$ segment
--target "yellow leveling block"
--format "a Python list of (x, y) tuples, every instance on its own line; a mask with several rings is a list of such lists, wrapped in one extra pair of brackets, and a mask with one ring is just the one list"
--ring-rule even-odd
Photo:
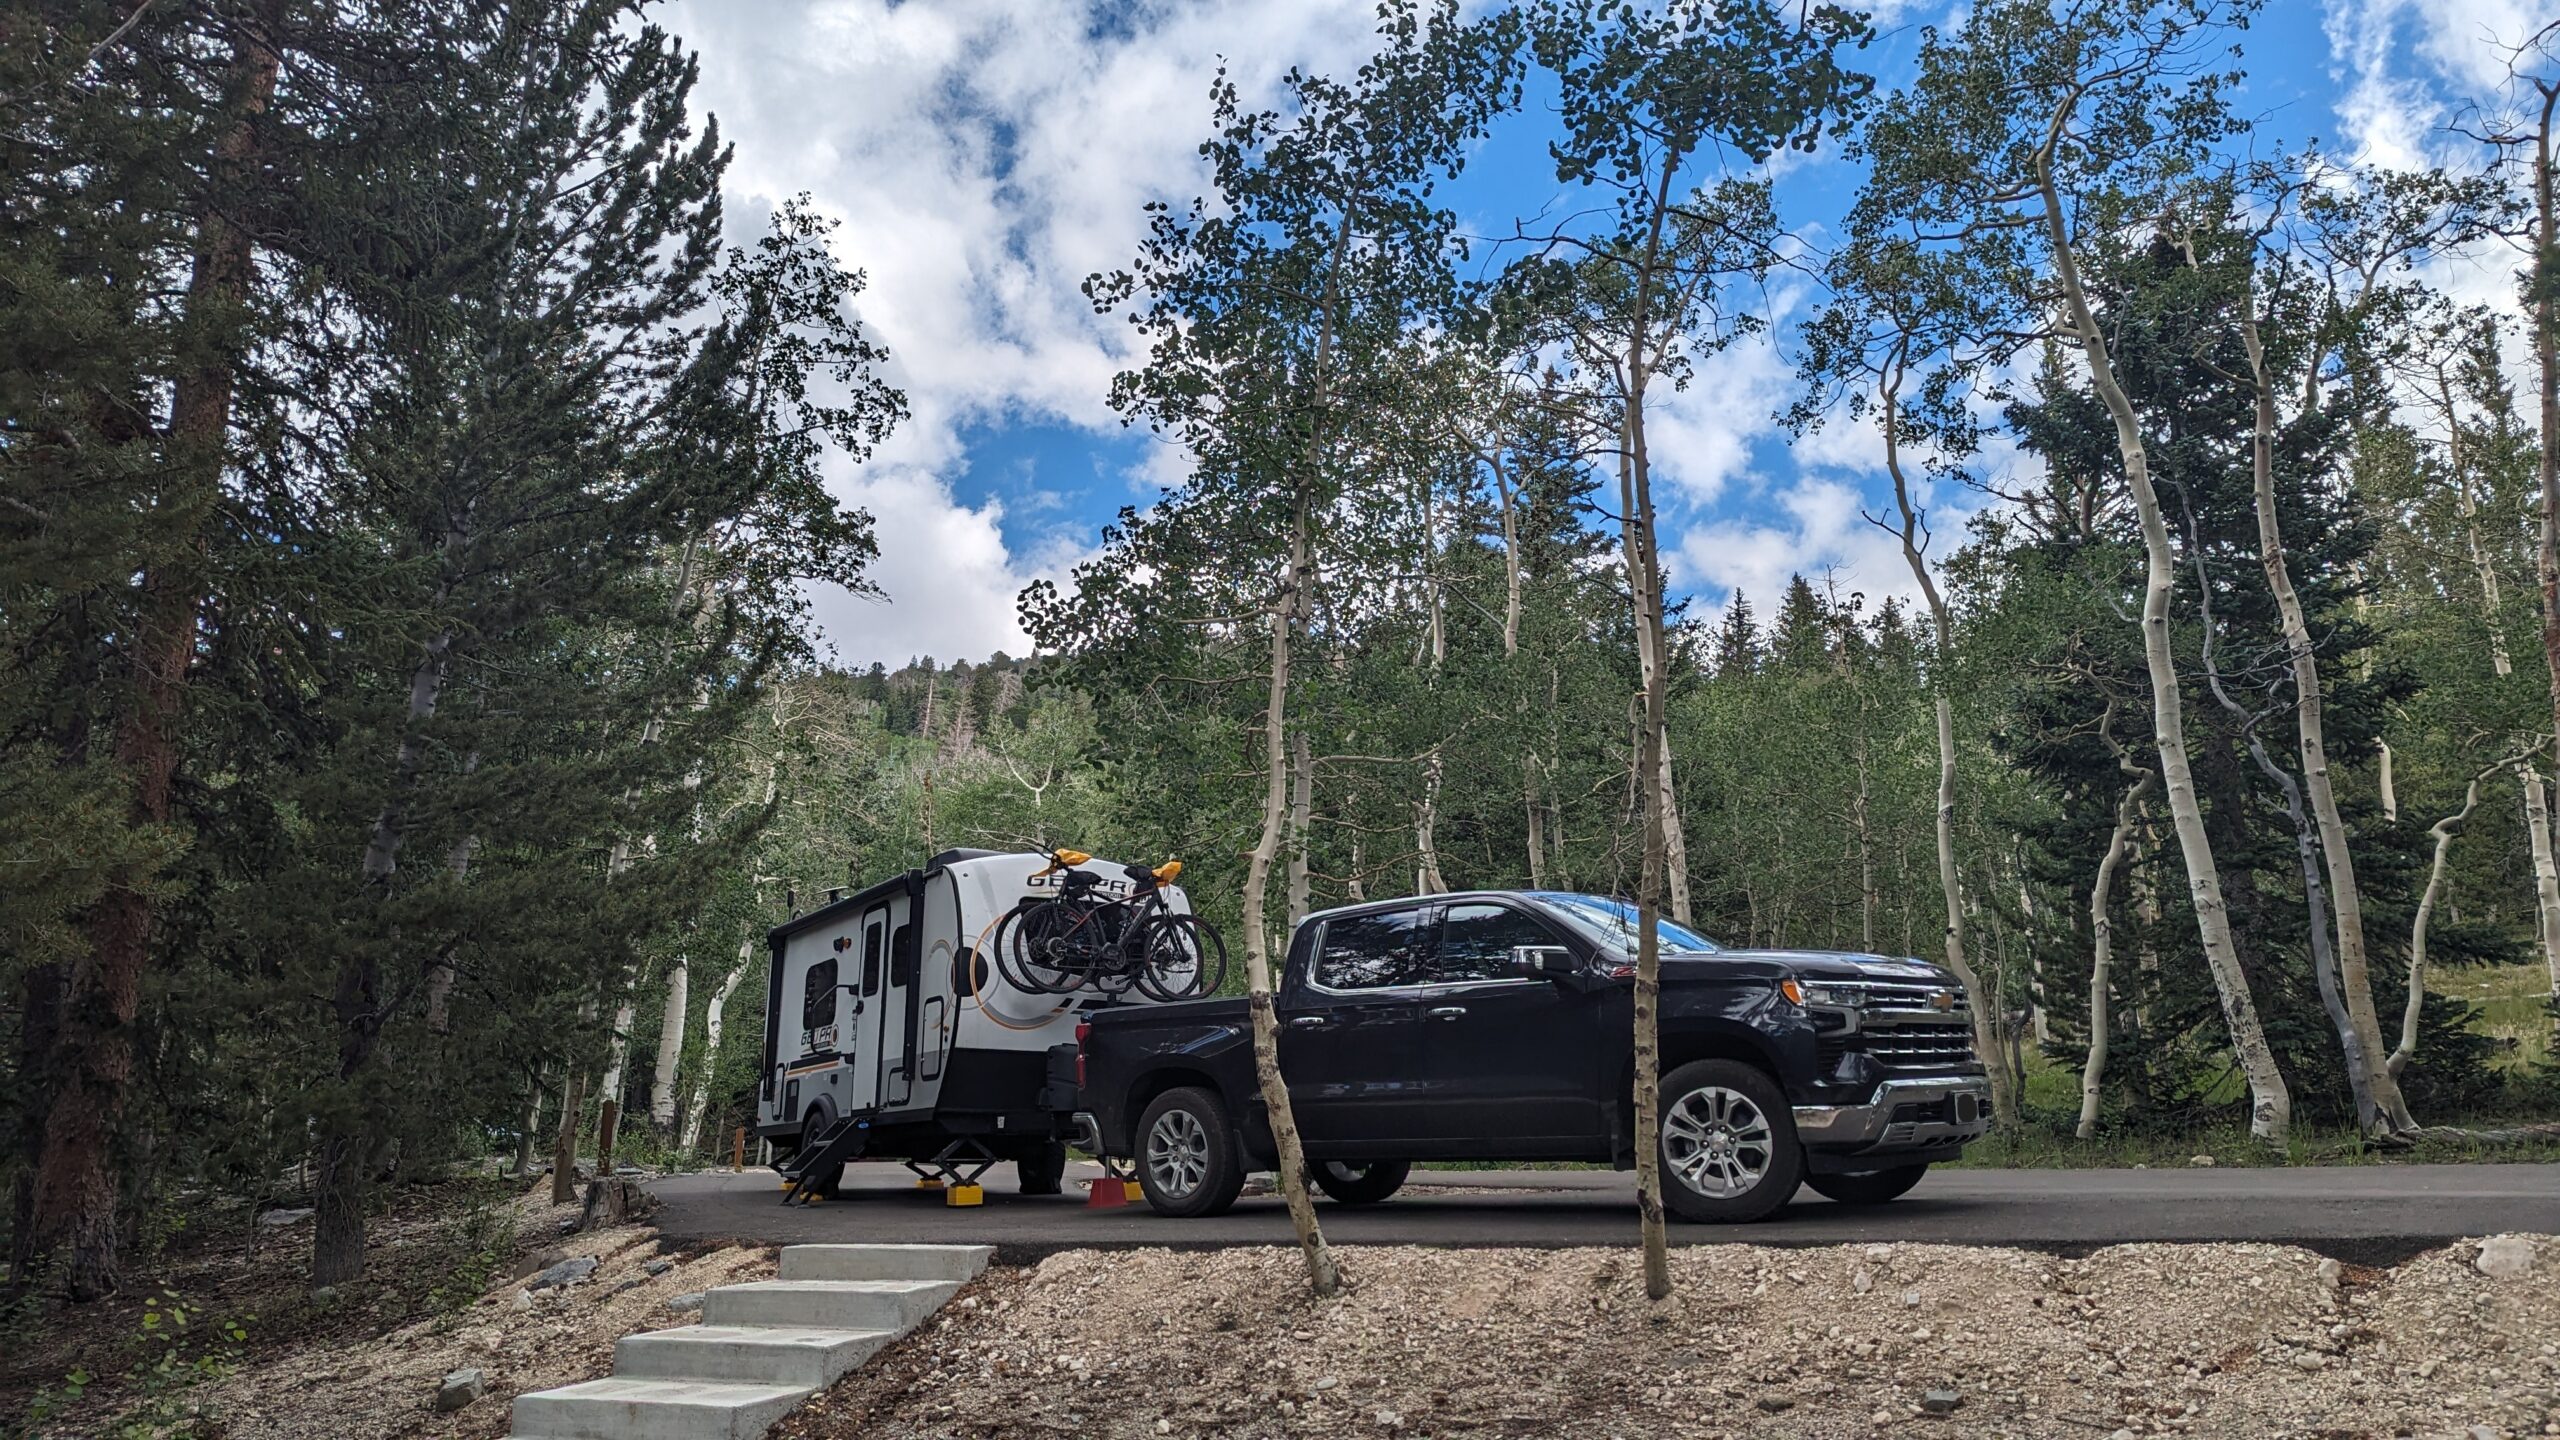
[(984, 1195), (982, 1187), (976, 1184), (956, 1184), (948, 1187), (945, 1192), (946, 1205), (954, 1207), (983, 1205)]
[(1134, 1180), (1124, 1182), (1126, 1197), (1130, 1203), (1141, 1203), (1145, 1200), (1145, 1196), (1142, 1184)]
[(914, 1187), (920, 1190), (930, 1190), (939, 1191), (945, 1189), (945, 1182), (941, 1179), (932, 1177), (918, 1178)]

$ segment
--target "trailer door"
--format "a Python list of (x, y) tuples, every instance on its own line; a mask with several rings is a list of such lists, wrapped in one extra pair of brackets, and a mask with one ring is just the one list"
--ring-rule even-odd
[(882, 995), (890, 919), (890, 908), (885, 904), (867, 909), (862, 918), (857, 950), (861, 958), (858, 976), (846, 976), (841, 983), (854, 986), (850, 1041), (842, 1047), (848, 1070), (847, 1110), (857, 1114), (876, 1109), (879, 1103), (877, 1058), (886, 1006)]
[(916, 1087), (911, 1058), (917, 1042), (914, 1032), (917, 1019), (915, 1008), (919, 963), (916, 909), (912, 898), (892, 903), (881, 1020), (879, 1102), (885, 1112), (911, 1105)]

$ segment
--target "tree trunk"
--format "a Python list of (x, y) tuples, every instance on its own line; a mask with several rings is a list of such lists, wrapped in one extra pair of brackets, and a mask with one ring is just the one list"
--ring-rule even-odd
[(536, 1132), (540, 1119), (543, 1088), (537, 1071), (530, 1084), (519, 1127), (514, 1173), (519, 1182), (530, 1174), (536, 1152)]
[(1503, 652), (1507, 661), (1517, 655), (1522, 606), (1523, 584), (1514, 496), (1507, 477), (1497, 457), (1492, 464), (1500, 501), (1500, 520), (1503, 538), (1506, 592), (1503, 626)]
[(2090, 1141), (2095, 1135), (2112, 1027), (2111, 967), (2113, 947), (2112, 898), (2114, 880), (2130, 845), (2139, 808), (2156, 777), (2153, 771), (2134, 765), (2122, 745), (2113, 738), (2111, 726), (2116, 707), (2111, 697), (2100, 725), (2100, 735), (2132, 782), (2119, 801), (2114, 828), (2093, 882), (2090, 909), (2092, 925), (2092, 961), (2089, 994), (2089, 1043), (2081, 1080), (2081, 1106), (2075, 1130), (2077, 1138)]
[(2487, 624), (2494, 673), (2501, 678), (2512, 674), (2512, 664), (2502, 618), (2503, 601), (2501, 581), (2494, 560), (2484, 545), (2479, 524), (2477, 504), (2465, 470), (2460, 417), (2444, 367), (2439, 363), (2435, 368), (2439, 398), (2448, 426), (2448, 469), (2455, 491), (2457, 514), (2464, 527), (2468, 551), (2481, 596), (2483, 614)]
[(2543, 779), (2538, 763), (2528, 763), (2519, 766), (2525, 805), (2531, 858), (2534, 871), (2539, 944), (2552, 980), (2552, 994), (2560, 998), (2560, 861), (2555, 861), (2553, 833)]
[(2407, 988), (2398, 1043), (2385, 1063), (2393, 1076), (2401, 1074), (2417, 1047), (2425, 990), (2428, 929), (2442, 888), (2453, 838), (2476, 806), (2482, 781), (2498, 767), (2493, 767), (2469, 779), (2461, 809), (2431, 825), (2429, 833), (2433, 841), (2429, 874), (2413, 919), (2408, 951)]
[(576, 1158), (583, 1100), (583, 1073), (577, 1061), (573, 1058), (565, 1064), (560, 1118), (553, 1154), (553, 1167), (550, 1200), (555, 1205), (573, 1203), (576, 1199)]
[(1445, 893), (1449, 889), (1440, 869), (1436, 847), (1435, 832), (1438, 801), (1443, 779), (1444, 764), (1441, 753), (1436, 747), (1426, 759), (1424, 794), (1415, 807), (1415, 837), (1417, 849), (1417, 892), (1423, 894)]
[(2388, 1065), (2369, 977), (2361, 894), (2346, 829), (2335, 797), (2326, 751), (2323, 699), (2315, 652), (2299, 597), (2291, 581), (2276, 504), (2271, 456), (2277, 412), (2254, 312), (2244, 309), (2241, 332), (2253, 379), (2254, 407), (2252, 466), (2261, 564), (2278, 607), (2296, 691), (2295, 715), (2304, 781), (2326, 868), (2335, 920), (2337, 979), (2345, 1007), (2350, 1069), (2366, 1077), (2368, 1110), (2358, 1116), (2367, 1135), (2396, 1134), (2417, 1128)]
[[(1663, 814), (1665, 879), (1672, 919), (1683, 925), (1695, 926), (1684, 834), (1673, 776), (1673, 760), (1668, 738), (1667, 711), (1657, 731), (1659, 804)], [(1658, 656), (1666, 648), (1664, 640), (1658, 636), (1655, 643)], [(1653, 593), (1659, 594), (1658, 579)]]
[(2072, 325), (2097, 390), (2110, 415), (2140, 523), (2147, 557), (2142, 629), (2153, 700), (2155, 735), (2166, 794), (2185, 866), (2202, 945), (2236, 1057), (2249, 1085), (2252, 1135), (2272, 1146), (2282, 1146), (2289, 1135), (2290, 1095), (2266, 1038), (2230, 928), (2217, 865), (2205, 828), (2186, 749), (2182, 699), (2168, 622), (2176, 576), (2168, 531), (2147, 470), (2147, 454), (2132, 404), (2113, 373), (2103, 337), (2088, 302), (2071, 248), (2060, 195), (2052, 182), (2050, 154), (2036, 156), (2038, 186), (2055, 262)]
[(1524, 757), (1523, 770), (1524, 825), (1530, 886), (1535, 890), (1546, 889), (1546, 860), (1538, 778), (1538, 760), (1533, 752)]
[[(2543, 610), (2543, 641), (2555, 722), (2553, 743), (2560, 748), (2560, 309), (2560, 214), (2560, 197), (2555, 197), (2553, 141), (2555, 106), (2560, 106), (2560, 84), (2537, 84), (2542, 101), (2533, 142), (2532, 186), (2536, 213), (2534, 262), (2529, 272), (2540, 430), (2537, 473), (2541, 504), (2537, 570)], [(2560, 993), (2560, 939), (2546, 940), (2555, 979), (2555, 993)], [(2560, 911), (2546, 910), (2546, 914), (2560, 919)]]
[(2007, 1131), (2019, 1120), (2017, 1092), (2009, 1066), (2001, 1062), (2005, 997), (1983, 986), (1972, 965), (1966, 941), (1963, 892), (1955, 850), (1954, 830), (1958, 758), (1952, 713), (1952, 618), (1921, 549), (1920, 516), (1900, 462), (1898, 393), (1901, 377), (1898, 358), (1880, 387), (1886, 461), (1902, 523), (1898, 532), (1901, 552), (1930, 609), (1937, 657), (1931, 678), (1938, 761), (1935, 818), (1936, 859), (1944, 906), (1944, 953), (1947, 967), (1966, 989), (1976, 1051), (1985, 1059), (1996, 1126)]
[(1261, 835), (1249, 856), (1242, 894), (1247, 975), (1257, 1080), (1275, 1142), (1281, 1187), (1315, 1294), (1329, 1298), (1341, 1288), (1338, 1268), (1323, 1235), (1307, 1189), (1306, 1166), (1289, 1096), (1280, 1069), (1266, 905), (1268, 882), (1287, 824), (1286, 704), (1290, 674), (1292, 627), (1311, 572), (1306, 505), (1302, 493), (1294, 521), (1288, 573), (1272, 605), (1270, 621), (1270, 680), (1265, 715), (1267, 776)]
[[(209, 573), (205, 525), (220, 500), (242, 317), (253, 275), (253, 238), (210, 202), (199, 212), (185, 323), (203, 331), (202, 366), (178, 374), (173, 385), (169, 429), (171, 458), (164, 490), (152, 510), (153, 528), (176, 538), (143, 565), (130, 648), (129, 692), (119, 716), (113, 755), (131, 787), (129, 817), (138, 831), (169, 824), (185, 695)], [(130, 881), (109, 887), (85, 921), (90, 955), (70, 966), (48, 1069), (52, 1083), (33, 1187), (33, 1253), (58, 1257), (64, 1293), (76, 1302), (104, 1297), (120, 1285), (116, 1222), (117, 1186), (109, 1166), (133, 1079), (133, 1034), (155, 917), (148, 889)], [(235, 118), (214, 144), (211, 170), (217, 181), (237, 185), (254, 171), (255, 123), (271, 102), (280, 64), (258, 18), (237, 27), (229, 60), (228, 105)]]
[(1291, 933), (1309, 912), (1311, 905), (1311, 821), (1313, 794), (1313, 767), (1308, 736), (1302, 728), (1291, 735), (1291, 776), (1286, 853), (1286, 904)]
[(737, 961), (708, 1002), (704, 1026), (705, 1041), (700, 1075), (688, 1103), (678, 1146), (680, 1152), (690, 1153), (697, 1143), (708, 1102), (712, 1078), (716, 1074), (726, 1005), (747, 974), (754, 956), (754, 936), (741, 940)]
[(677, 1114), (677, 1081), (684, 1040), (689, 1021), (689, 959), (680, 949), (671, 962), (652, 1079), (651, 1124), (663, 1139), (674, 1137)]

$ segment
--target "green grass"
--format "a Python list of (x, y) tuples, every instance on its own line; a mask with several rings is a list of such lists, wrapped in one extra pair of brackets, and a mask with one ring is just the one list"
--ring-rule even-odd
[(2512, 1070), (2536, 1069), (2548, 1064), (2554, 1023), (2545, 1006), (2550, 994), (2550, 973), (2541, 965), (2439, 967), (2431, 976), (2430, 990), (2481, 1007), (2474, 1027), (2511, 1044), (2500, 1064)]

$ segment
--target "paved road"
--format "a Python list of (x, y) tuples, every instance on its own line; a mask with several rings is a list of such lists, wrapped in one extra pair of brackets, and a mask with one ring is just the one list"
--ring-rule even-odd
[[(1673, 1243), (1824, 1244), (1892, 1240), (2008, 1245), (2073, 1254), (2117, 1242), (2242, 1240), (2293, 1243), (2355, 1263), (2390, 1264), (2450, 1239), (2509, 1231), (2560, 1233), (2560, 1163), (2259, 1169), (1939, 1171), (1898, 1202), (1873, 1210), (1838, 1207), (1806, 1190), (1775, 1218), (1749, 1227), (1672, 1226)], [(771, 1171), (670, 1176), (649, 1186), (665, 1203), (657, 1223), (674, 1240), (982, 1242), (998, 1244), (1001, 1260), (1020, 1264), (1061, 1249), (1153, 1246), (1204, 1248), (1289, 1242), (1286, 1212), (1275, 1197), (1246, 1197), (1226, 1216), (1201, 1221), (1160, 1218), (1143, 1206), (1091, 1211), (1081, 1202), (1091, 1165), (1070, 1166), (1070, 1197), (1024, 1197), (1012, 1191), (1010, 1165), (989, 1171), (982, 1208), (948, 1208), (894, 1164), (848, 1166), (841, 1201), (812, 1207), (783, 1207)], [(1598, 1171), (1423, 1172), (1395, 1200), (1365, 1209), (1323, 1206), (1327, 1236), (1338, 1243), (1546, 1247), (1625, 1244), (1634, 1234), (1633, 1175)]]

